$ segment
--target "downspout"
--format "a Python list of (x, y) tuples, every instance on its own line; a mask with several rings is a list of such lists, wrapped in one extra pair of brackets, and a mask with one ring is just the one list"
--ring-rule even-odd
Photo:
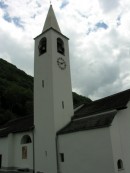
[(58, 135), (56, 133), (56, 155), (57, 167), (57, 173), (60, 173), (60, 169), (59, 160), (59, 153), (58, 140)]
[(34, 137), (34, 127), (32, 132), (33, 136), (33, 173), (35, 173), (35, 145), (34, 140), (35, 142)]

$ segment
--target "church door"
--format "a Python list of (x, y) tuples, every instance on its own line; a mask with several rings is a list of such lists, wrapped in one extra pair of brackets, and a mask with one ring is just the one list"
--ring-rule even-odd
[(2, 155), (0, 155), (0, 167), (1, 169), (2, 161)]

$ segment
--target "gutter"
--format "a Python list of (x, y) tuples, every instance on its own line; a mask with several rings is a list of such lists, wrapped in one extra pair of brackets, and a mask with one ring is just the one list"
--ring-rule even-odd
[(59, 153), (58, 140), (58, 135), (56, 133), (55, 143), (56, 141), (56, 154), (57, 168), (57, 173), (60, 173), (60, 169), (59, 160), (59, 156), (58, 158)]
[(35, 173), (35, 147), (34, 140), (35, 142), (34, 137), (34, 128), (32, 132), (33, 138), (33, 173)]

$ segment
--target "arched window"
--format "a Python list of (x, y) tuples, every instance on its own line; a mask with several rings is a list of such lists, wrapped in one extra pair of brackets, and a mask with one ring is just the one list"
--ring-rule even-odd
[(62, 39), (61, 38), (57, 38), (57, 52), (58, 52), (64, 55), (65, 54), (64, 43)]
[(24, 135), (21, 140), (21, 144), (25, 144), (30, 143), (32, 142), (31, 137), (28, 135)]
[(120, 158), (117, 162), (117, 164), (118, 170), (123, 169), (123, 162)]
[(39, 56), (43, 54), (47, 51), (47, 41), (46, 37), (44, 37), (40, 40), (38, 48), (39, 50)]

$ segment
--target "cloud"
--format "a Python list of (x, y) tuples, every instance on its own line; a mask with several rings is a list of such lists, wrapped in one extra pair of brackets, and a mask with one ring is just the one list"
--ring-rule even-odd
[(103, 0), (99, 0), (99, 2), (101, 6), (103, 11), (106, 12), (111, 12), (111, 11), (116, 9), (119, 5), (120, 4), (120, 0), (108, 0), (110, 1)]
[[(63, 34), (70, 38), (69, 44), (71, 72), (72, 86), (74, 91), (76, 91), (80, 94), (87, 96), (93, 99), (97, 99), (126, 89), (130, 88), (130, 69), (129, 71), (130, 63), (130, 34), (129, 30), (130, 26), (130, 14), (129, 10), (130, 6), (130, 2), (127, 0), (119, 1), (121, 0), (112, 0), (108, 1), (102, 0), (87, 0), (77, 1), (73, 0), (69, 1), (53, 0), (53, 7), (60, 27)], [(6, 59), (33, 76), (33, 63), (34, 59), (33, 55), (34, 47), (34, 43), (33, 38), (40, 34), (50, 5), (48, 0), (21, 0), (17, 1), (7, 0), (5, 1), (7, 2), (1, 1), (0, 6), (0, 39), (2, 44), (0, 44), (0, 57)], [(89, 31), (88, 36), (86, 33)]]
[(30, 43), (31, 45), (30, 49), (28, 45), (27, 45), (28, 40), (23, 35), (23, 39), (22, 42), (24, 45), (25, 46), (21, 46), (21, 41), (15, 39), (9, 35), (5, 32), (1, 32), (1, 29), (0, 31), (0, 36), (1, 42), (4, 42), (4, 44), (0, 44), (0, 51), (1, 49), (0, 57), (8, 61), (13, 63), (14, 64), (19, 68), (24, 70), (25, 71), (29, 74), (31, 74), (33, 69), (32, 70), (33, 64), (32, 58), (33, 56), (33, 47), (32, 43)]
[[(92, 34), (95, 36), (89, 36), (93, 38), (93, 42), (86, 39), (86, 45), (88, 44), (87, 49), (88, 53), (86, 53), (85, 48), (83, 52), (79, 55), (81, 55), (79, 63), (80, 72), (75, 74), (77, 75), (73, 78), (78, 80), (73, 80), (74, 84), (73, 85), (80, 89), (80, 93), (85, 93), (90, 97), (94, 99), (96, 99), (102, 97), (107, 96), (116, 92), (126, 89), (130, 87), (130, 85), (128, 82), (130, 75), (128, 78), (129, 72), (129, 71), (128, 67), (130, 63), (128, 52), (126, 44), (124, 48), (122, 39), (115, 30), (109, 30), (109, 32), (105, 32), (103, 36), (102, 35), (102, 30), (100, 34), (101, 34), (99, 38), (96, 38), (96, 33)], [(103, 43), (102, 41), (105, 37), (105, 41)], [(80, 61), (84, 62), (81, 65)], [(81, 57), (85, 56), (85, 58)], [(74, 75), (73, 72), (72, 75)], [(127, 74), (126, 76), (124, 75)]]

